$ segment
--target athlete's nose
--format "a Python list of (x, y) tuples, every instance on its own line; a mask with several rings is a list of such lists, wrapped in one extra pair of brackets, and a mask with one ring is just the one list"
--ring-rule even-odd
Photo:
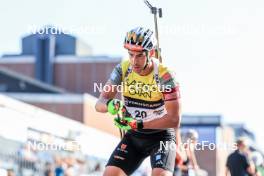
[(131, 61), (133, 65), (137, 65), (138, 61), (136, 57), (137, 56), (131, 56)]

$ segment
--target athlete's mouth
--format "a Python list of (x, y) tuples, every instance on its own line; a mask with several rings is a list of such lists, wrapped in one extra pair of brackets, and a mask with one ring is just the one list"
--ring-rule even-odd
[(141, 67), (139, 66), (133, 66), (135, 69), (139, 69)]

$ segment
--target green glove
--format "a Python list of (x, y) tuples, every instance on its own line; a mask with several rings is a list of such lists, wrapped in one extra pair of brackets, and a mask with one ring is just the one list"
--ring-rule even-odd
[(124, 106), (122, 101), (117, 99), (110, 99), (107, 103), (107, 109), (110, 114), (115, 115), (120, 111), (123, 107)]
[(132, 118), (133, 117), (127, 117), (121, 118), (123, 119), (117, 117), (117, 118), (114, 119), (114, 122), (117, 127), (123, 130), (138, 129), (142, 129), (143, 127), (143, 121), (141, 119), (137, 120)]
[(126, 131), (131, 129), (133, 128), (129, 125), (134, 119), (131, 117), (126, 117), (122, 118), (122, 119), (117, 117), (117, 118), (114, 119), (114, 124), (119, 128), (123, 130), (127, 130)]

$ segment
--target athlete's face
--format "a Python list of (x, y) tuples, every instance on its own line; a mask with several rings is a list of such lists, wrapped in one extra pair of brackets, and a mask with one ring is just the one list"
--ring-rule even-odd
[(128, 52), (130, 60), (130, 64), (132, 65), (132, 68), (134, 72), (139, 73), (143, 70), (145, 65), (147, 61), (147, 57), (145, 52), (139, 51), (135, 51), (129, 50)]

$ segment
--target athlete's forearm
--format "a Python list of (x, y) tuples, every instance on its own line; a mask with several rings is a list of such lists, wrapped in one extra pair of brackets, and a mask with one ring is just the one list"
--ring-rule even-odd
[(172, 101), (167, 101), (166, 100), (165, 105), (167, 112), (167, 114), (160, 118), (159, 118), (149, 121), (143, 123), (143, 127), (147, 129), (157, 129), (174, 128), (179, 128), (180, 124), (181, 116), (181, 105), (180, 100), (174, 100)]
[(180, 115), (175, 116), (175, 114), (172, 118), (170, 115), (167, 114), (161, 118), (152, 120), (151, 121), (143, 122), (144, 129), (157, 129), (174, 128), (179, 128), (180, 124)]
[(113, 99), (115, 96), (117, 92), (117, 91), (113, 86), (111, 83), (110, 79), (109, 82), (108, 80), (105, 86), (107, 86), (111, 89), (108, 91), (102, 91), (98, 100), (96, 103), (95, 108), (97, 112), (101, 112), (103, 113), (107, 112), (107, 105), (106, 105), (109, 99)]

